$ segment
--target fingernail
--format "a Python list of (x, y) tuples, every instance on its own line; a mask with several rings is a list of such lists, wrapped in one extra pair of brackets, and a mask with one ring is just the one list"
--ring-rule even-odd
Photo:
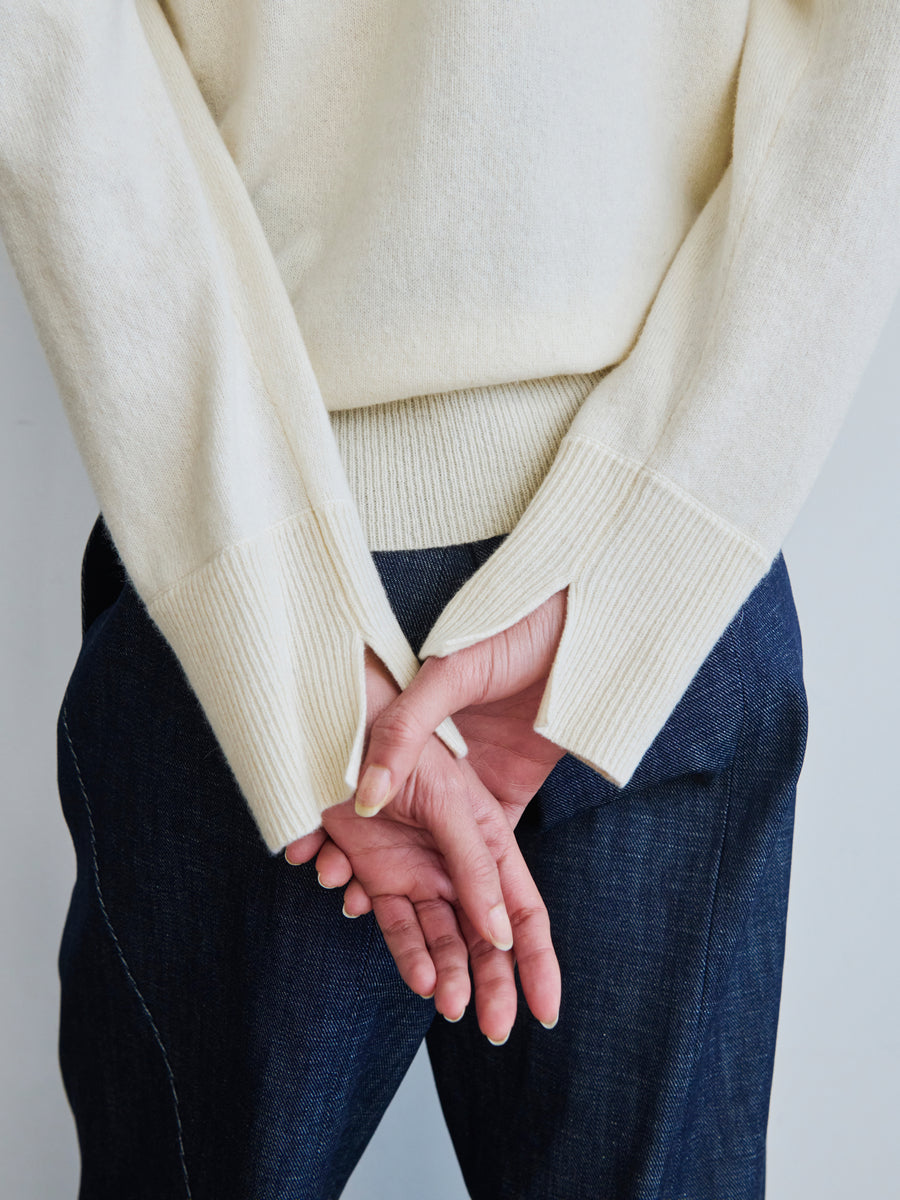
[(486, 1038), (492, 1045), (497, 1046), (501, 1046), (505, 1044), (509, 1040), (510, 1032), (508, 1032), (506, 1036), (501, 1040), (497, 1041), (489, 1037)]
[(356, 914), (348, 912), (343, 904), (342, 907), (342, 912), (344, 916), (350, 919), (355, 919), (361, 914)]
[(513, 936), (510, 921), (504, 905), (500, 903), (490, 910), (487, 920), (487, 924), (492, 944), (497, 948), (504, 951), (511, 949), (513, 944)]
[(549, 1023), (542, 1021), (540, 1023), (545, 1029), (550, 1030), (556, 1027), (559, 1019), (559, 1014), (558, 1014), (551, 1023)]
[(391, 778), (389, 770), (385, 767), (370, 765), (365, 769), (357, 787), (355, 805), (355, 810), (358, 815), (365, 817), (375, 815), (385, 803), (390, 792)]
[(465, 1014), (465, 1008), (455, 1019), (444, 1014), (444, 1019), (450, 1023), (458, 1023), (462, 1018)]
[(321, 876), (317, 871), (317, 878), (320, 886), (327, 890), (335, 890), (333, 889), (340, 885), (330, 885), (326, 883), (322, 880)]
[(423, 1000), (429, 1000), (433, 998), (435, 994), (435, 992), (433, 989), (432, 993), (426, 995), (424, 994), (420, 994)]
[(284, 852), (284, 857), (286, 861), (289, 865), (294, 866), (301, 865), (288, 858), (287, 847)]

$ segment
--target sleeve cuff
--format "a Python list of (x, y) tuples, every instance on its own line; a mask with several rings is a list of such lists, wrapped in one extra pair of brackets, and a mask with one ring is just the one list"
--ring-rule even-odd
[[(321, 810), (350, 798), (356, 787), (366, 730), (365, 647), (368, 643), (403, 688), (421, 666), (397, 621), (349, 505), (341, 502), (287, 519), (251, 539), (226, 547), (213, 559), (146, 603), (148, 612), (175, 653), (203, 709), (269, 850), (273, 853), (319, 826)], [(466, 744), (449, 718), (436, 731), (457, 758), (466, 755)]]
[(568, 587), (565, 624), (533, 728), (620, 787), (625, 786), (708, 654), (775, 557), (660, 474), (580, 435), (566, 434), (550, 470), (519, 522), (486, 562), (449, 601), (420, 650), (420, 657), (443, 655), (485, 639), (520, 620), (558, 590)]

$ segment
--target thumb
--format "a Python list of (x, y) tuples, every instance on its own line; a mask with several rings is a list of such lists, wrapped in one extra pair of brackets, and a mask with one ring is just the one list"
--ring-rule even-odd
[(372, 724), (355, 797), (355, 811), (362, 816), (373, 816), (398, 792), (414, 769), (429, 738), (444, 719), (477, 700), (483, 693), (484, 687), (472, 655), (468, 655), (465, 665), (453, 656), (428, 658), (408, 686), (379, 712)]

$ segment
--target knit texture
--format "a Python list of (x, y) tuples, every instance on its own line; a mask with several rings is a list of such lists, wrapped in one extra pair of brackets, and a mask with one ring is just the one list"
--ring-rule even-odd
[[(666, 0), (652, 7), (574, 0), (552, 5), (241, 1), (214, 12), (205, 0), (0, 0), (0, 229), (55, 378), (81, 456), (122, 561), (200, 700), (270, 851), (317, 827), (322, 810), (354, 790), (365, 735), (364, 645), (369, 644), (403, 688), (428, 654), (446, 654), (510, 626), (556, 590), (568, 586), (567, 620), (534, 727), (617, 784), (626, 783), (711, 648), (774, 558), (828, 453), (900, 287), (900, 9), (894, 0)], [(421, 648), (408, 645), (382, 587), (370, 552), (463, 542), (502, 533), (509, 536), (448, 602)], [(449, 719), (438, 733), (461, 756), (466, 746)]]

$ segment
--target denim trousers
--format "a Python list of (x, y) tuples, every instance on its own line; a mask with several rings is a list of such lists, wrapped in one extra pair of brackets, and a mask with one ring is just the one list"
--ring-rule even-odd
[[(564, 987), (559, 1023), (548, 1032), (521, 1005), (509, 1042), (496, 1048), (479, 1031), (473, 1010), (451, 1025), (402, 983), (373, 917), (343, 918), (341, 892), (320, 888), (313, 863), (296, 869), (267, 851), (181, 666), (139, 599), (100, 515), (90, 533), (82, 562), (82, 643), (58, 713), (59, 797), (76, 852), (77, 872), (58, 957), (61, 991), (59, 1058), (81, 1152), (80, 1200), (327, 1200), (338, 1197), (424, 1038), (441, 1104), (469, 1193), (478, 1200), (741, 1200), (764, 1195), (766, 1131), (780, 995), (796, 788), (806, 742), (807, 717), (799, 626), (781, 553), (725, 630), (626, 786), (620, 789), (566, 753), (523, 814), (515, 834), (549, 911)], [(412, 646), (417, 649), (448, 599), (504, 539), (417, 550), (373, 552), (391, 603)]]

